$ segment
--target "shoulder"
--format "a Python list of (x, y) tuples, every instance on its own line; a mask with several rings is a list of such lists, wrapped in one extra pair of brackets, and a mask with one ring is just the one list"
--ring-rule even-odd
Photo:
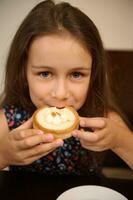
[(7, 120), (3, 109), (1, 109), (0, 112), (0, 128), (1, 132), (0, 130), (0, 137), (2, 133), (3, 134), (10, 132), (9, 131)]

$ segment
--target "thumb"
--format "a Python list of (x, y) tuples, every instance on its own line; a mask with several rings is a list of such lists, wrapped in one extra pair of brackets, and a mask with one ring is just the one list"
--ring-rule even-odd
[(33, 117), (30, 118), (25, 122), (16, 129), (29, 129), (33, 127)]

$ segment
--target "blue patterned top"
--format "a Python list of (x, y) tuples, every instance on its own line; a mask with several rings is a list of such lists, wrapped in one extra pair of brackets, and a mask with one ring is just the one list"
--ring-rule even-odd
[[(79, 140), (76, 138), (72, 137), (64, 140), (64, 144), (62, 147), (58, 147), (57, 149), (45, 156), (29, 165), (23, 166), (10, 166), (10, 170), (15, 171), (25, 171), (40, 172), (45, 174), (54, 175), (64, 175), (68, 174), (85, 175), (95, 174), (100, 175), (101, 173), (101, 168), (99, 164), (98, 164), (93, 152), (87, 150), (81, 147)], [(22, 108), (21, 107), (9, 106), (5, 105), (4, 108), (3, 108), (7, 119), (8, 125), (10, 130), (16, 128), (25, 122), (30, 116), (30, 114)]]

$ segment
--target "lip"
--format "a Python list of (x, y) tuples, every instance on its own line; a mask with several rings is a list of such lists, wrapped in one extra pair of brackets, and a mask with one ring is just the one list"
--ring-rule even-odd
[(50, 107), (55, 107), (61, 109), (67, 107), (65, 106), (74, 107), (71, 105), (47, 105)]
[(68, 105), (53, 105), (49, 107), (55, 107), (60, 109), (66, 107)]

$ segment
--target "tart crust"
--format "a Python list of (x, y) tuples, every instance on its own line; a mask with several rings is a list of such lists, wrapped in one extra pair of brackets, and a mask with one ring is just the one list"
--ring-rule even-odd
[[(44, 126), (44, 124), (43, 124), (39, 121), (37, 116), (39, 115), (37, 114), (46, 108), (50, 108), (50, 109), (53, 107), (44, 106), (36, 110), (34, 114), (33, 115), (33, 128), (41, 130), (45, 133), (49, 133), (53, 134), (55, 138), (59, 138), (64, 139), (68, 138), (72, 136), (71, 133), (74, 129), (78, 129), (79, 125), (79, 116), (76, 110), (72, 107), (66, 106), (65, 108), (61, 108), (63, 109), (67, 109), (71, 112), (73, 113), (75, 119), (74, 120), (72, 124), (72, 125), (67, 128), (62, 129), (54, 128), (56, 129), (51, 129)], [(51, 114), (54, 118), (54, 115), (60, 115), (60, 111), (59, 113), (57, 112), (52, 112)], [(62, 109), (57, 108), (55, 109), (60, 110)], [(58, 124), (57, 127), (61, 125), (59, 124)], [(45, 119), (44, 120), (45, 122)]]

